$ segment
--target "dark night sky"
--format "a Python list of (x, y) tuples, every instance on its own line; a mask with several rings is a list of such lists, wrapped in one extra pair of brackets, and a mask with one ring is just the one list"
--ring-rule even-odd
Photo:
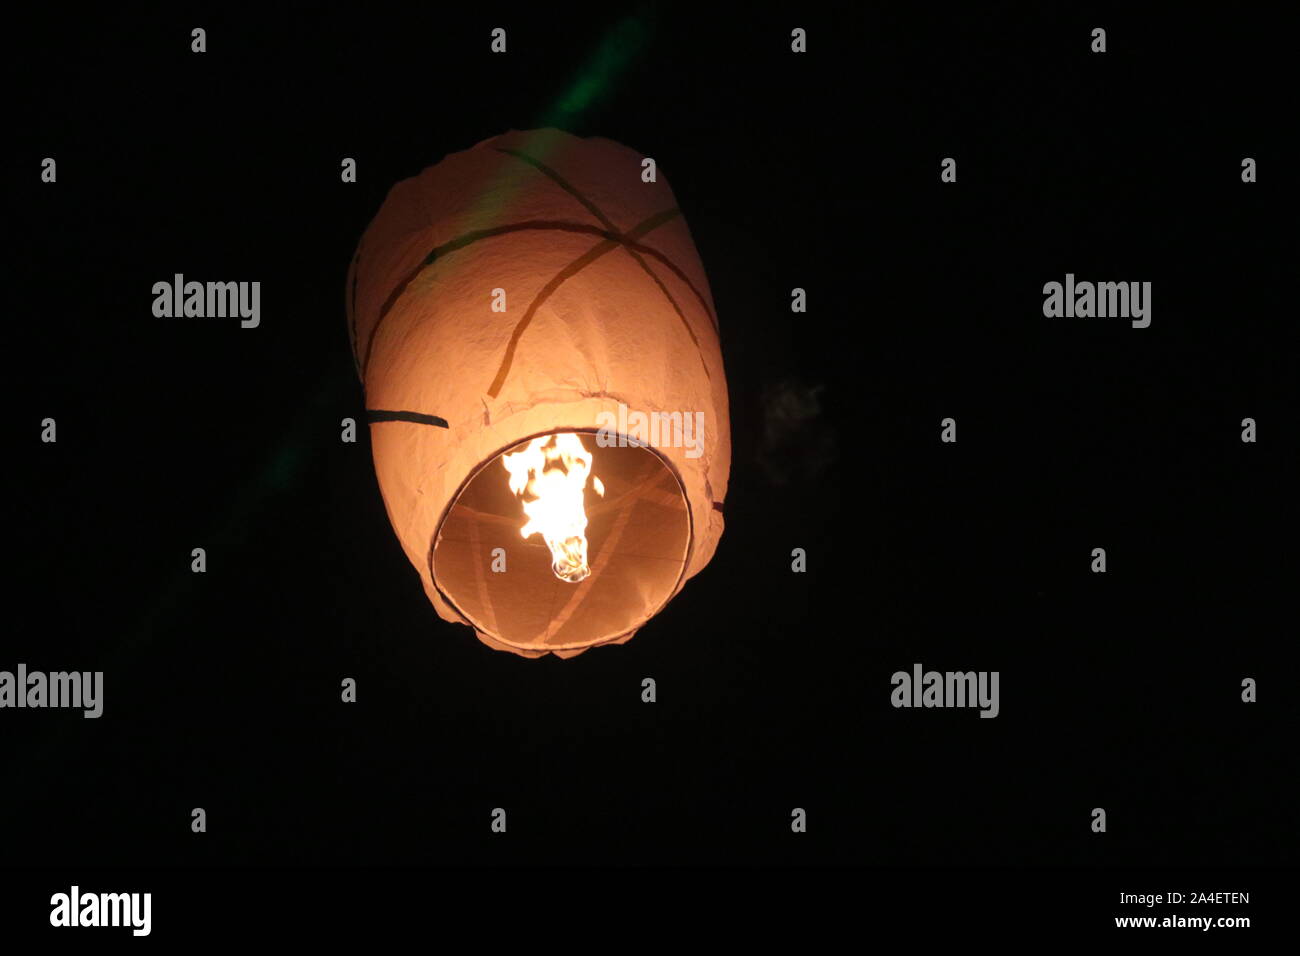
[[(620, 36), (643, 38), (566, 129), (616, 140), (656, 157), (686, 216), (713, 288), (731, 392), (733, 457), (726, 530), (713, 563), (627, 645), (534, 662), (495, 652), (433, 612), (387, 521), (366, 442), (341, 444), (338, 421), (365, 408), (344, 329), (344, 277), (355, 244), (392, 184), (493, 134), (541, 125), (624, 15), (373, 13), (230, 14), (168, 9), (107, 22), (20, 22), (9, 37), (19, 90), (9, 121), (8, 363), (9, 597), (0, 668), (105, 670), (105, 716), (7, 710), (0, 719), (16, 812), (1, 815), (7, 863), (738, 862), (1158, 864), (1276, 862), (1294, 855), (1289, 741), (1281, 737), (1294, 611), (1277, 615), (1296, 570), (1287, 540), (1294, 476), (1293, 223), (1282, 224), (1284, 90), (1280, 32), (1256, 16), (1201, 22), (1086, 12), (1053, 19), (1001, 11), (910, 23), (879, 13), (708, 16), (647, 8)], [(891, 709), (889, 675), (916, 662), (939, 669), (1000, 670), (1002, 715)], [(1153, 325), (1043, 318), (1041, 285), (1070, 272), (1087, 279), (1152, 281)], [(153, 318), (151, 286), (178, 271), (197, 279), (262, 281), (262, 324)], [(807, 419), (783, 430), (773, 416), (777, 395), (817, 396)], [(510, 840), (494, 840), (486, 823), (492, 806), (509, 809)], [(511, 52), (493, 58), (487, 31), (507, 27)], [(1087, 52), (1093, 25), (1109, 28), (1109, 53)], [(809, 29), (809, 54), (789, 53), (791, 26)], [(810, 832), (792, 839), (788, 814), (807, 807)], [(1240, 183), (1240, 157), (1258, 158), (1260, 183)], [(958, 184), (938, 183), (941, 157), (958, 158)], [(1243, 676), (1259, 679), (1260, 703), (1239, 702)], [(58, 159), (58, 185), (38, 182), (42, 157)], [(790, 315), (792, 287), (808, 289), (809, 314)], [(339, 183), (341, 157), (358, 159), (359, 183)], [(1104, 839), (1087, 829), (1093, 806), (1110, 814)], [(58, 419), (58, 445), (38, 443), (43, 417)], [(188, 52), (194, 25), (207, 27), (209, 53)], [(190, 808), (207, 809), (209, 833), (190, 834)], [(188, 572), (194, 546), (208, 548), (208, 574)], [(1259, 420), (1259, 443), (1239, 442), (1242, 417)], [(958, 444), (938, 442), (943, 417), (958, 419)], [(809, 573), (790, 573), (791, 548), (808, 549)], [(345, 676), (359, 680), (359, 703), (338, 702)], [(1107, 548), (1109, 573), (1088, 573), (1095, 546)], [(657, 679), (659, 702), (640, 702), (644, 676)]]

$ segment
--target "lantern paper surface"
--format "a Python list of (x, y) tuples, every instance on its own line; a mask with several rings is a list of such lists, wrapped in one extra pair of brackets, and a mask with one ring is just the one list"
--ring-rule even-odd
[[(455, 154), (394, 187), (360, 241), (348, 275), (348, 321), (357, 367), (364, 384), (376, 474), (393, 528), (440, 617), (472, 626), (485, 644), (527, 656), (573, 655), (595, 645), (625, 642), (711, 560), (721, 533), (730, 459), (727, 389), (711, 292), (686, 223), (664, 176), (643, 182), (643, 155), (611, 141), (541, 130), (507, 133)], [(580, 435), (604, 496), (589, 485), (584, 493), (590, 575), (573, 584), (552, 573), (552, 556), (540, 535), (523, 537), (524, 512), (500, 456), (525, 449), (532, 438), (568, 433)]]

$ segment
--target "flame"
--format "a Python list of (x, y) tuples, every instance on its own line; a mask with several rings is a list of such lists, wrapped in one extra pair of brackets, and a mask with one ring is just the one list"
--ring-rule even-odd
[(559, 433), (532, 439), (524, 450), (501, 457), (509, 476), (509, 489), (523, 499), (523, 509), (527, 520), (521, 529), (521, 536), (527, 538), (534, 534), (541, 534), (552, 554), (552, 569), (556, 576), (569, 583), (577, 583), (589, 576), (591, 570), (587, 562), (586, 518), (583, 493), (589, 474), (596, 494), (604, 496), (604, 487), (600, 479), (590, 474), (592, 457), (576, 433)]

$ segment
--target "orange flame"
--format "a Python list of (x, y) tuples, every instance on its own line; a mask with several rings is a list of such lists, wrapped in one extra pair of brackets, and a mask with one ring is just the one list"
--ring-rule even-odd
[(600, 479), (590, 474), (592, 458), (576, 433), (559, 433), (532, 439), (524, 450), (501, 457), (509, 476), (509, 489), (523, 499), (523, 509), (527, 520), (520, 531), (523, 538), (540, 533), (552, 554), (552, 569), (556, 576), (569, 583), (577, 583), (589, 576), (591, 570), (587, 561), (586, 517), (583, 494), (589, 475), (596, 494), (604, 496), (604, 487)]

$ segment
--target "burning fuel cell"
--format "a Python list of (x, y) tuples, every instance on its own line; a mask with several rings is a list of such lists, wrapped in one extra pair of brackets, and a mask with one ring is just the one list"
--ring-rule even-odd
[[(597, 645), (625, 642), (711, 560), (721, 533), (731, 453), (727, 388), (710, 289), (686, 224), (664, 177), (644, 181), (642, 155), (614, 142), (548, 130), (507, 133), (457, 153), (394, 187), (359, 243), (347, 280), (348, 324), (356, 366), (364, 386), (376, 473), (391, 523), (439, 616), (472, 627), (484, 644), (530, 657), (571, 656)], [(706, 428), (691, 449), (610, 432), (609, 423), (627, 421), (629, 407), (651, 417), (669, 410), (698, 413)]]
[[(587, 558), (586, 517), (583, 493), (591, 465), (591, 458), (578, 435), (570, 432), (533, 439), (522, 452), (501, 455), (501, 459), (509, 475), (509, 488), (518, 495), (526, 496), (523, 510), (528, 519), (519, 533), (525, 538), (540, 533), (550, 550), (554, 575), (572, 584), (583, 580), (591, 573)], [(599, 478), (591, 475), (592, 485), (597, 494), (603, 496), (605, 488)]]

